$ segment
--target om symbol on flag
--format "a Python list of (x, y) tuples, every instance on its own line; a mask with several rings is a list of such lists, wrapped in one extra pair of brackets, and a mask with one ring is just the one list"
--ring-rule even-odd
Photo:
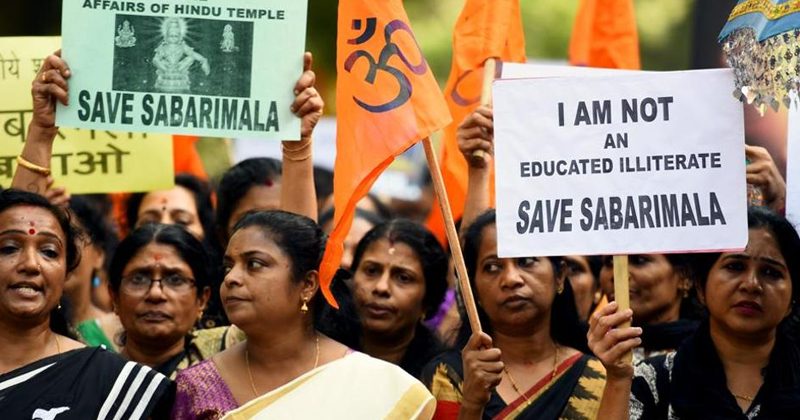
[[(369, 69), (364, 79), (367, 83), (374, 84), (378, 70), (391, 74), (397, 81), (399, 85), (399, 90), (395, 99), (380, 105), (371, 105), (355, 97), (353, 99), (362, 108), (373, 113), (380, 113), (390, 111), (404, 105), (412, 96), (412, 84), (408, 77), (402, 70), (392, 66), (388, 62), (393, 56), (397, 56), (412, 73), (418, 75), (424, 75), (428, 69), (427, 63), (424, 58), (409, 26), (403, 20), (393, 20), (385, 26), (384, 31), (385, 45), (381, 51), (378, 62), (367, 50), (357, 50), (350, 54), (345, 61), (344, 68), (347, 72), (351, 72), (352, 68), (359, 59), (365, 58), (369, 64)], [(397, 31), (405, 31), (413, 41), (421, 60), (417, 65), (412, 64), (400, 47), (392, 41), (392, 35)], [(360, 45), (368, 41), (374, 36), (376, 30), (377, 18), (366, 18), (366, 28), (358, 37), (347, 41), (350, 45)], [(361, 30), (362, 20), (353, 20), (352, 29)]]

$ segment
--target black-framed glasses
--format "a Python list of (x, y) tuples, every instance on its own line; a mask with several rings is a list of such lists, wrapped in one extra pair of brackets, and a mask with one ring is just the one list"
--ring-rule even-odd
[(184, 293), (190, 291), (195, 285), (195, 280), (178, 274), (170, 274), (161, 278), (157, 279), (146, 273), (135, 273), (122, 279), (121, 286), (122, 291), (134, 295), (144, 295), (150, 290), (154, 282), (158, 282), (163, 291), (165, 288), (176, 293)]

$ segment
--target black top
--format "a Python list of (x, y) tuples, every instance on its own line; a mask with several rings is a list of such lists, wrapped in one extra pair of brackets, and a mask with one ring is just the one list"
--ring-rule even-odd
[(779, 333), (768, 365), (764, 372), (764, 383), (747, 412), (743, 413), (729, 389), (722, 364), (710, 335), (708, 323), (704, 322), (698, 329), (676, 352), (647, 359), (635, 367), (630, 406), (632, 419), (796, 419), (800, 417), (800, 353), (796, 344)]

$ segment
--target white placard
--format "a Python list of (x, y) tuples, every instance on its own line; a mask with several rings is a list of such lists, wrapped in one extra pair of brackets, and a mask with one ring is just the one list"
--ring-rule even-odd
[(730, 95), (734, 85), (731, 70), (709, 70), (685, 72), (651, 73), (603, 77), (498, 80), (494, 85), (498, 251), (501, 257), (682, 252), (743, 249), (747, 241), (746, 197), (743, 106)]
[(645, 72), (634, 70), (625, 70), (562, 65), (521, 63), (503, 63), (501, 79), (545, 78), (560, 77), (585, 77), (612, 76), (627, 74), (640, 74)]

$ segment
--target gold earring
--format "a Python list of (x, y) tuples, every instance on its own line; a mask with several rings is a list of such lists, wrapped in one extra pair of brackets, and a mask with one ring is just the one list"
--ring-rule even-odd
[(561, 283), (558, 288), (557, 291), (557, 293), (558, 295), (562, 294), (562, 293), (564, 289), (564, 283)]
[(300, 309), (300, 311), (303, 315), (304, 314), (308, 313), (309, 309), (307, 305), (308, 301), (308, 298), (303, 298), (303, 303)]

